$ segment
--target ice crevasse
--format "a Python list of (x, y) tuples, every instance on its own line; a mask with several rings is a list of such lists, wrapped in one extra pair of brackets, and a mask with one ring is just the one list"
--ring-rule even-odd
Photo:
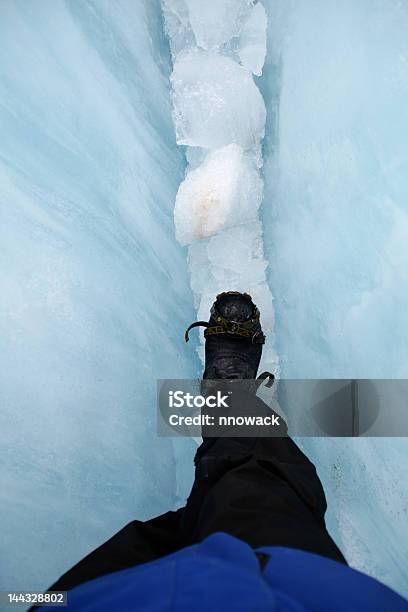
[(171, 77), (173, 113), (177, 143), (185, 146), (188, 163), (185, 178), (179, 188), (175, 204), (175, 225), (177, 238), (181, 244), (187, 245), (192, 287), (199, 319), (206, 319), (215, 295), (225, 290), (237, 290), (249, 292), (262, 312), (262, 322), (269, 339), (261, 358), (269, 370), (277, 371), (278, 365), (273, 343), (274, 314), (271, 294), (267, 281), (259, 209), (263, 197), (262, 162), (262, 142), (265, 132), (266, 111), (264, 100), (253, 78), (254, 73), (261, 75), (266, 53), (267, 16), (263, 4), (245, 0), (234, 2), (225, 0), (200, 3), (193, 0), (163, 0), (165, 25), (169, 38), (173, 64)]
[[(251, 291), (261, 310), (268, 339), (264, 367), (278, 367), (285, 378), (407, 377), (407, 252), (408, 8), (405, 2), (335, 0), (252, 2), (241, 0), (116, 0), (37, 0), (4, 0), (0, 4), (0, 335), (3, 343), (0, 370), (0, 427), (2, 432), (0, 589), (42, 589), (130, 520), (147, 518), (183, 504), (193, 477), (193, 440), (157, 438), (155, 418), (155, 380), (160, 377), (197, 378), (202, 370), (200, 360), (183, 339), (184, 327), (198, 315), (204, 319), (216, 292), (230, 288)], [(408, 596), (407, 439), (298, 440), (315, 463), (328, 495), (328, 527), (350, 562)]]

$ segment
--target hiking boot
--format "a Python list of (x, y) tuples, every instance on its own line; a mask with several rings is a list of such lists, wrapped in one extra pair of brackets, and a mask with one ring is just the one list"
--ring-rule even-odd
[[(205, 370), (202, 379), (218, 380), (255, 379), (262, 353), (262, 347), (265, 341), (260, 322), (260, 315), (259, 311), (248, 294), (231, 291), (218, 294), (211, 309), (209, 322), (199, 321), (189, 326), (184, 336), (188, 342), (190, 329), (199, 326), (204, 326), (205, 348)], [(261, 381), (268, 377), (273, 381), (273, 375), (267, 372), (261, 375), (258, 380)]]

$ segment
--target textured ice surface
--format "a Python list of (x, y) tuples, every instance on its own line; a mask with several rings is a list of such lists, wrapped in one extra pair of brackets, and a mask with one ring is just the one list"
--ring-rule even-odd
[(265, 106), (261, 95), (252, 78), (252, 74), (228, 57), (194, 48), (178, 55), (174, 65), (172, 77), (174, 112), (177, 140), (179, 144), (209, 148), (216, 148), (235, 143), (246, 149), (252, 148), (258, 144), (263, 135), (265, 119)]
[(207, 0), (204, 2), (201, 0), (185, 0), (188, 10), (189, 22), (195, 35), (196, 42), (198, 46), (208, 50), (221, 46), (239, 34), (242, 27), (242, 21), (250, 11), (252, 3), (251, 0)]
[(188, 13), (188, 9), (185, 0), (162, 0), (162, 10), (166, 25), (166, 33), (167, 31), (172, 56), (176, 57), (181, 50), (187, 47), (193, 47), (196, 43), (195, 37), (189, 22)]
[(247, 68), (257, 75), (261, 75), (263, 66), (265, 61), (266, 49), (267, 15), (262, 3), (258, 2), (251, 11), (247, 13), (241, 29), (237, 51), (239, 57), (243, 66)]
[[(162, 38), (158, 2), (42, 0), (35, 3), (3, 0), (0, 10), (0, 188), (1, 280), (0, 330), (3, 346), (0, 374), (1, 480), (1, 589), (43, 587), (132, 518), (146, 518), (176, 505), (185, 495), (192, 472), (191, 448), (156, 438), (152, 382), (158, 377), (195, 375), (194, 351), (185, 354), (180, 331), (196, 315), (191, 301), (204, 317), (217, 289), (229, 283), (244, 290), (249, 282), (268, 329), (273, 329), (272, 297), (264, 280), (265, 268), (260, 221), (227, 229), (188, 247), (194, 295), (190, 295), (184, 254), (175, 243), (172, 214), (175, 195), (185, 170), (175, 144), (166, 76), (169, 60)], [(265, 4), (269, 14), (268, 59), (260, 84), (268, 109), (263, 226), (277, 321), (277, 340), (284, 376), (407, 376), (406, 251), (408, 176), (406, 145), (408, 138), (408, 20), (406, 3), (375, 0), (298, 2), (281, 0)], [(385, 440), (308, 440), (301, 443), (316, 463), (328, 496), (330, 529), (352, 563), (408, 595), (406, 439)], [(196, 43), (181, 2), (178, 18), (172, 13), (178, 52)], [(190, 167), (200, 166), (208, 151), (189, 148)], [(233, 59), (233, 46), (225, 52)]]
[[(408, 135), (408, 6), (404, 2), (348, 1), (286, 2), (265, 3), (269, 16), (268, 58), (261, 83), (268, 110), (265, 149), (265, 203), (263, 207), (266, 252), (271, 263), (269, 278), (275, 299), (277, 346), (283, 377), (352, 377), (407, 377), (408, 297), (407, 271), (408, 255), (408, 160), (406, 150)], [(408, 496), (406, 477), (408, 447), (406, 438), (352, 440), (305, 439), (302, 445), (316, 463), (328, 494), (329, 527), (352, 564), (376, 576), (408, 596)]]
[(188, 377), (196, 374), (193, 351), (184, 349), (183, 329), (194, 316), (184, 255), (174, 237), (173, 206), (177, 187), (183, 176), (184, 162), (176, 147), (171, 112), (168, 80), (169, 60), (160, 20), (160, 6), (155, 2), (65, 2), (54, 0), (29, 3), (13, 0), (1, 2), (0, 13), (0, 294), (0, 333), (2, 345), (0, 372), (1, 485), (0, 494), (1, 544), (0, 589), (37, 589), (46, 587), (64, 571), (130, 520), (149, 518), (184, 501), (192, 471), (192, 443), (156, 437), (155, 382), (158, 377)]
[(175, 58), (181, 50), (195, 47), (216, 52), (222, 52), (222, 54), (240, 62), (243, 66), (257, 75), (261, 75), (266, 53), (266, 40), (267, 18), (266, 11), (260, 2), (255, 3), (251, 0), (209, 0), (205, 3), (200, 0), (162, 0), (163, 10), (173, 58)]
[[(248, 291), (262, 311), (262, 324), (268, 336), (268, 342), (263, 351), (262, 367), (277, 371), (278, 364), (274, 346), (273, 326), (274, 318), (272, 296), (267, 283), (266, 270), (267, 264), (263, 254), (262, 227), (258, 220), (258, 210), (263, 194), (263, 185), (260, 175), (262, 160), (261, 146), (266, 118), (264, 101), (253, 79), (252, 72), (261, 72), (265, 55), (266, 13), (247, 2), (210, 2), (206, 4), (188, 0), (188, 20), (178, 1), (173, 6), (171, 0), (164, 0), (164, 13), (171, 46), (174, 65), (171, 79), (173, 94), (175, 128), (178, 143), (188, 145), (186, 155), (189, 163), (185, 179), (179, 187), (175, 208), (176, 235), (181, 244), (189, 244), (189, 262), (198, 318), (208, 319), (210, 307), (217, 293), (228, 290)], [(195, 44), (191, 41), (190, 31), (195, 33)], [(201, 47), (213, 49), (204, 52)]]
[[(182, 47), (191, 42), (189, 37), (193, 36), (194, 40), (193, 45), (206, 50), (217, 50), (225, 47), (225, 43), (230, 43), (232, 39), (238, 38), (244, 27), (246, 21), (253, 10), (253, 0), (208, 0), (204, 3), (200, 0), (162, 0), (166, 21), (166, 26), (169, 34), (172, 53), (174, 57)], [(183, 43), (183, 36), (186, 37)]]
[(201, 165), (197, 168), (188, 172), (178, 191), (175, 208), (175, 214), (176, 236), (181, 244), (188, 244), (195, 240), (206, 238), (217, 233), (222, 230), (257, 219), (257, 211), (262, 195), (262, 181), (252, 156), (245, 154), (242, 148), (234, 143), (223, 148), (210, 152)]

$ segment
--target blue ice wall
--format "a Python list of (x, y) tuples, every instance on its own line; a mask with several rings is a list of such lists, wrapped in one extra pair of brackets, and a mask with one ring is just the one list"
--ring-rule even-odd
[[(279, 0), (266, 4), (269, 16), (268, 62), (261, 84), (267, 104), (268, 124), (265, 145), (265, 198), (263, 210), (265, 248), (270, 262), (269, 281), (275, 300), (277, 349), (284, 378), (407, 378), (408, 296), (408, 159), (406, 150), (408, 139), (408, 4), (378, 0), (314, 0), (310, 2)], [(408, 595), (408, 494), (406, 483), (408, 440), (394, 439), (311, 439), (300, 441), (317, 465), (328, 495), (330, 529), (351, 563)]]
[[(176, 190), (183, 177), (184, 161), (173, 136), (168, 87), (169, 59), (157, 0), (39, 0), (35, 2), (3, 0), (0, 4), (0, 332), (3, 348), (0, 364), (1, 490), (0, 589), (45, 587), (81, 557), (132, 518), (146, 518), (182, 503), (191, 480), (193, 443), (158, 439), (155, 433), (154, 386), (156, 377), (196, 375), (195, 350), (186, 352), (180, 331), (194, 316), (184, 253), (174, 239), (173, 209)], [(285, 377), (406, 377), (407, 156), (408, 108), (405, 102), (408, 86), (407, 9), (405, 3), (380, 0), (311, 0), (276, 0), (264, 3), (270, 16), (267, 67), (259, 82), (267, 105), (268, 121), (265, 143), (264, 242), (270, 264), (269, 279), (275, 298), (277, 348)], [(408, 595), (406, 440), (308, 440), (300, 441), (318, 467), (328, 495), (330, 528), (351, 563)]]
[[(157, 438), (155, 431), (155, 380), (160, 377), (189, 377), (196, 373), (193, 349), (185, 350), (182, 332), (186, 322), (194, 318), (184, 252), (174, 238), (173, 209), (176, 190), (184, 172), (184, 159), (176, 147), (169, 102), (169, 53), (162, 32), (160, 5), (157, 1), (45, 0), (34, 2), (3, 0), (0, 5), (0, 335), (1, 339), (0, 394), (1, 463), (0, 514), (1, 532), (0, 589), (43, 589), (81, 557), (133, 518), (147, 518), (177, 505), (186, 493), (177, 485), (176, 470), (187, 484), (192, 470), (192, 442)], [(186, 459), (177, 470), (180, 454)]]

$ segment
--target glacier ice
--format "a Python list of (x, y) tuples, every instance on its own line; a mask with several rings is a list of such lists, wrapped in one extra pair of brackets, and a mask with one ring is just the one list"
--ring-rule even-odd
[(174, 238), (173, 203), (184, 169), (184, 159), (176, 147), (168, 86), (169, 57), (160, 19), (160, 5), (155, 1), (73, 2), (42, 0), (36, 5), (17, 0), (4, 0), (0, 9), (0, 243), (1, 276), (0, 330), (2, 349), (0, 376), (1, 479), (0, 514), (2, 529), (0, 589), (39, 589), (48, 587), (58, 576), (132, 519), (146, 519), (183, 503), (193, 471), (194, 441), (156, 437), (155, 382), (158, 377), (194, 377), (198, 371), (194, 351), (184, 349), (183, 329), (194, 316), (185, 255)]
[(239, 34), (242, 26), (243, 18), (250, 12), (252, 3), (251, 0), (207, 0), (203, 3), (202, 0), (185, 0), (188, 10), (188, 19), (195, 36), (197, 46), (207, 50), (210, 50), (221, 46)]
[(262, 181), (252, 156), (246, 155), (242, 148), (235, 144), (231, 144), (224, 147), (210, 152), (200, 166), (188, 172), (178, 191), (175, 206), (175, 218), (176, 236), (180, 243), (185, 245), (197, 240), (216, 234), (224, 229), (255, 220), (262, 195)]
[(230, 58), (213, 52), (209, 52), (196, 48), (192, 48), (178, 54), (171, 77), (173, 92), (174, 116), (178, 144), (201, 147), (209, 149), (221, 147), (233, 143), (240, 145), (245, 149), (250, 149), (257, 145), (263, 136), (266, 113), (263, 99), (253, 80), (251, 73)]
[[(171, 77), (174, 122), (178, 144), (187, 145), (186, 157), (189, 163), (184, 180), (178, 190), (175, 207), (176, 236), (182, 245), (189, 244), (188, 258), (198, 317), (205, 320), (216, 294), (226, 290), (248, 291), (261, 309), (263, 326), (269, 337), (261, 362), (263, 367), (278, 372), (278, 361), (273, 344), (273, 299), (268, 286), (266, 272), (267, 264), (263, 254), (262, 227), (258, 219), (258, 210), (263, 194), (263, 185), (260, 173), (263, 161), (261, 144), (266, 118), (264, 101), (253, 79), (252, 71), (260, 73), (265, 55), (266, 12), (251, 3), (210, 2), (205, 6), (192, 0), (186, 0), (189, 21), (181, 23), (179, 2), (172, 4), (171, 0), (163, 0), (164, 12), (173, 60), (173, 71)], [(228, 12), (230, 20), (220, 21), (220, 13)], [(261, 34), (258, 44), (252, 44), (255, 33)], [(187, 34), (191, 30), (195, 35), (195, 44)], [(179, 18), (179, 28), (174, 27), (174, 17)], [(184, 41), (180, 33), (183, 29), (186, 34)], [(241, 66), (239, 55), (241, 49), (243, 61)], [(203, 346), (198, 352), (203, 359)]]
[(166, 29), (172, 55), (175, 58), (179, 52), (186, 47), (193, 47), (196, 43), (194, 33), (189, 22), (187, 5), (184, 0), (162, 0), (162, 10), (166, 25)]
[[(256, 75), (268, 110), (263, 148), (265, 200), (257, 220), (225, 229), (188, 245), (189, 270), (174, 237), (173, 206), (179, 184), (186, 177), (184, 160), (175, 143), (168, 88), (170, 65), (158, 0), (69, 2), (42, 0), (33, 6), (22, 0), (2, 0), (0, 12), (0, 190), (1, 280), (0, 328), (2, 340), (0, 422), (2, 432), (1, 495), (2, 545), (0, 588), (42, 588), (130, 519), (146, 518), (182, 503), (191, 481), (193, 445), (186, 440), (160, 440), (155, 437), (153, 379), (164, 376), (194, 377), (200, 370), (194, 351), (185, 351), (180, 331), (199, 311), (205, 319), (215, 293), (229, 283), (236, 289), (249, 289), (260, 308), (271, 340), (275, 331), (283, 377), (406, 376), (406, 272), (408, 95), (407, 47), (408, 11), (404, 2), (316, 0), (313, 4), (282, 0), (263, 3), (268, 15), (268, 51), (263, 69), (262, 38), (253, 46), (255, 28), (263, 29), (262, 19), (243, 18), (240, 33), (215, 51)], [(299, 441), (317, 466), (327, 492), (329, 529), (353, 564), (408, 596), (406, 439), (306, 440)], [(197, 45), (184, 0), (162, 0), (174, 59)], [(188, 145), (188, 172), (197, 168), (216, 150), (236, 143), (223, 141), (221, 145)], [(257, 142), (250, 152), (258, 169), (262, 161)], [(266, 348), (273, 363), (273, 341)]]
[(252, 0), (209, 0), (205, 3), (200, 0), (162, 0), (163, 10), (173, 58), (177, 57), (178, 53), (184, 49), (196, 47), (208, 51), (213, 51), (232, 58), (257, 75), (261, 75), (266, 53), (266, 41), (267, 15), (262, 3)]
[(265, 60), (266, 50), (267, 15), (263, 5), (259, 1), (246, 16), (242, 26), (237, 47), (237, 53), (243, 66), (251, 71), (256, 75), (261, 76), (262, 70)]
[[(276, 342), (282, 378), (406, 378), (408, 372), (406, 340), (408, 335), (407, 288), (408, 174), (406, 148), (408, 133), (408, 37), (408, 5), (402, 2), (318, 0), (312, 3), (279, 1), (264, 4), (268, 14), (268, 55), (260, 84), (267, 104), (267, 120), (264, 156), (265, 204), (262, 209), (265, 253), (271, 263), (267, 277), (273, 290), (276, 319)], [(352, 565), (373, 575), (408, 596), (408, 551), (406, 470), (408, 447), (406, 439), (308, 439), (299, 441), (315, 463), (328, 495), (328, 526)]]

